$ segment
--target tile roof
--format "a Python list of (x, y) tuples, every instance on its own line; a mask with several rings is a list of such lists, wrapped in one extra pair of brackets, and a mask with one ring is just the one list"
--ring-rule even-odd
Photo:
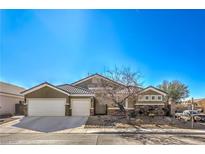
[(55, 86), (71, 94), (93, 94), (93, 92), (88, 89), (83, 88), (71, 85), (67, 84), (65, 84), (61, 85)]

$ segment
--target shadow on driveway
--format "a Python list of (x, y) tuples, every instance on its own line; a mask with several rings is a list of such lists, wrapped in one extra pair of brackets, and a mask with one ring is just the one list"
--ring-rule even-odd
[(14, 126), (15, 127), (28, 129), (36, 131), (45, 132), (51, 132), (58, 131), (62, 130), (75, 128), (80, 127), (86, 123), (88, 118), (86, 117), (25, 117), (21, 119), (20, 122), (12, 126)]

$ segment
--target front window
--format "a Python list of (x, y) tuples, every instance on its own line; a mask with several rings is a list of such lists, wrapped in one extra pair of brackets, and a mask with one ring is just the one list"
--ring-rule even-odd
[(155, 100), (155, 96), (152, 96), (152, 100)]
[(154, 101), (152, 102), (157, 101), (162, 101), (162, 98), (164, 98), (160, 95), (139, 95), (138, 97), (138, 101)]

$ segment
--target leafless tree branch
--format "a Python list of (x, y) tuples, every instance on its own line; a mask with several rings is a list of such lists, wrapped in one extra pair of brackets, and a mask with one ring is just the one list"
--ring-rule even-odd
[[(103, 87), (103, 92), (102, 99), (106, 98), (105, 97), (105, 96), (111, 99), (115, 105), (119, 107), (120, 111), (125, 112), (126, 112), (125, 107), (125, 102), (128, 98), (136, 96), (136, 95), (140, 88), (138, 87), (142, 86), (140, 80), (142, 76), (140, 72), (132, 72), (130, 68), (128, 67), (121, 67), (121, 68), (114, 66), (116, 67), (112, 70), (109, 70), (105, 71), (103, 75), (112, 80), (116, 82), (113, 82), (115, 83), (104, 80), (101, 80), (101, 87)], [(105, 101), (104, 101), (105, 103), (107, 102)]]

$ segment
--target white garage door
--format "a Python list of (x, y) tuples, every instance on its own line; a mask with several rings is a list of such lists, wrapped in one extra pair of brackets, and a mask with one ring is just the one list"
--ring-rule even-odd
[(71, 100), (72, 116), (88, 116), (90, 115), (91, 101), (90, 99), (73, 99)]
[(28, 116), (65, 116), (65, 109), (66, 99), (62, 98), (30, 98), (32, 99), (28, 99)]

